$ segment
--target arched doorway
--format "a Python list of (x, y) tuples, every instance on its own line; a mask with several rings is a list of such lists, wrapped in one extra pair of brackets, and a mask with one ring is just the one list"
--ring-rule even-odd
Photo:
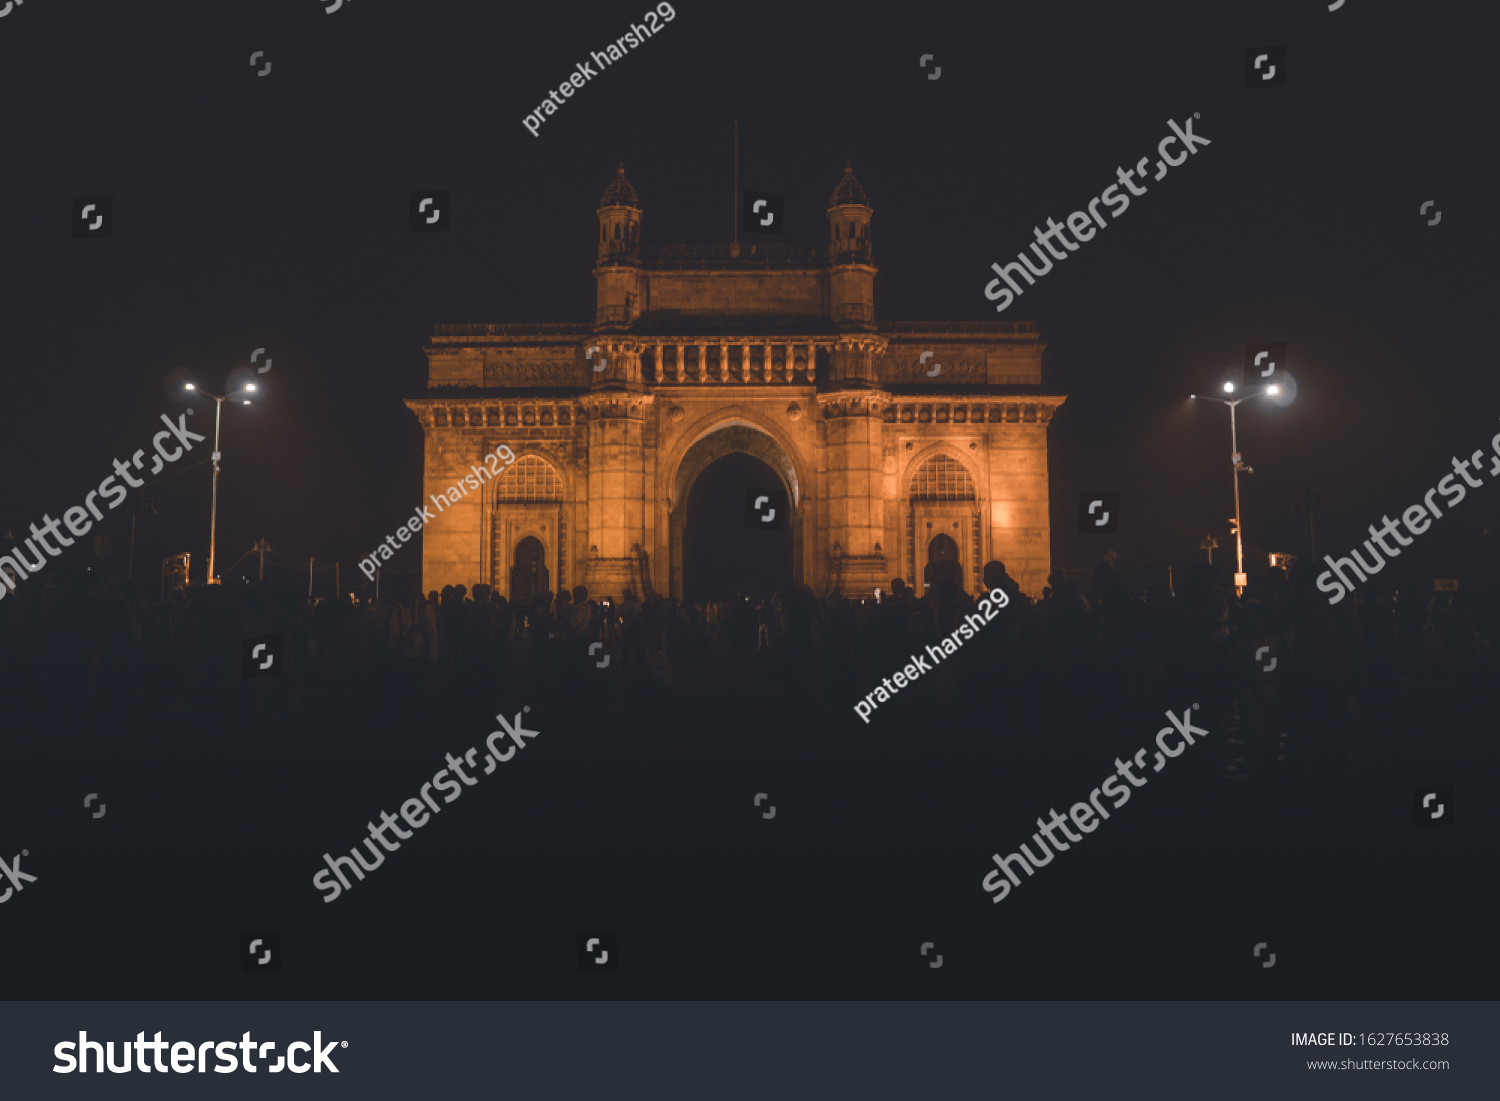
[(548, 570), (545, 559), (545, 549), (540, 541), (532, 536), (527, 536), (518, 543), (515, 550), (514, 565), (511, 570), (511, 603), (529, 604), (537, 594), (550, 591)]
[(960, 555), (957, 543), (949, 535), (939, 532), (929, 543), (927, 551), (927, 561), (923, 571), (923, 579), (924, 587), (931, 584), (931, 578), (933, 564), (942, 561), (960, 562)]
[[(490, 508), (488, 553), (492, 556), (492, 583), (513, 601), (521, 595), (514, 586), (519, 577), (516, 570), (525, 564), (523, 588), (545, 592), (569, 584), (569, 509), (565, 502), (564, 480), (557, 466), (543, 456), (524, 454), (495, 480)], [(531, 559), (538, 554), (535, 565), (543, 570), (537, 574)], [(527, 545), (524, 556), (520, 548)]]
[(909, 469), (908, 499), (903, 505), (904, 530), (901, 541), (901, 560), (919, 587), (918, 596), (926, 592), (934, 561), (956, 561), (965, 591), (978, 591), (985, 551), (983, 505), (969, 470), (958, 457), (938, 451), (918, 456)]
[(759, 530), (745, 525), (745, 499), (747, 488), (770, 490), (781, 507), (786, 508), (785, 493), (777, 473), (756, 457), (742, 452), (732, 452), (712, 461), (696, 478), (689, 493), (683, 539), (683, 596), (690, 602), (728, 600), (738, 595), (762, 600), (793, 585), (793, 536), (791, 524), (784, 523), (779, 530)]
[[(757, 546), (765, 553), (769, 539), (776, 548), (769, 557), (764, 553), (745, 572), (726, 567), (731, 580), (740, 576), (741, 588), (788, 587), (804, 581), (804, 518), (811, 515), (812, 501), (807, 497), (804, 477), (787, 444), (772, 430), (736, 415), (740, 410), (732, 407), (715, 414), (725, 419), (693, 437), (668, 468), (667, 495), (667, 571), (672, 596), (690, 600), (685, 583), (687, 558), (686, 539), (688, 524), (707, 523), (704, 536), (711, 545), (715, 529), (729, 550)], [(781, 532), (745, 528), (745, 489), (750, 486), (774, 491), (785, 501), (784, 524)], [(696, 487), (710, 469), (731, 456), (752, 460), (752, 465), (727, 466), (717, 489), (701, 499)], [(696, 566), (707, 566), (714, 552), (712, 546), (699, 546)], [(712, 592), (730, 583), (710, 576), (706, 581)], [(790, 554), (790, 578), (783, 573), (784, 554)], [(707, 514), (719, 510), (717, 524)], [(745, 536), (757, 536), (755, 543), (746, 543)]]

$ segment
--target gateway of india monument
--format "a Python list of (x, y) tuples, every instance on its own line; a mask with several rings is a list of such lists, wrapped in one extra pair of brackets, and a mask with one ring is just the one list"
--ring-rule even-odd
[(682, 597), (688, 503), (694, 482), (715, 460), (737, 451), (764, 462), (768, 488), (780, 483), (792, 538), (791, 577), (822, 596), (837, 588), (845, 597), (867, 597), (902, 576), (921, 596), (925, 566), (941, 558), (959, 561), (966, 591), (979, 592), (983, 563), (999, 558), (1026, 593), (1039, 597), (1050, 567), (1047, 425), (1065, 398), (1042, 388), (1043, 343), (1032, 322), (891, 322), (875, 316), (872, 204), (849, 167), (827, 203), (828, 237), (823, 244), (647, 244), (643, 206), (621, 167), (599, 201), (595, 317), (580, 323), (437, 325), (425, 348), (429, 388), (406, 402), (425, 430), (424, 498), (452, 487), (501, 444), (519, 456), (513, 465), (449, 508), (423, 535), (422, 589), (482, 582), (515, 600), (584, 583), (595, 598), (654, 594)]

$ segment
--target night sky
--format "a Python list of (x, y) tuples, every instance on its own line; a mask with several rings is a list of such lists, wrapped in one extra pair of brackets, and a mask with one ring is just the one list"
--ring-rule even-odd
[[(1241, 406), (1240, 446), (1257, 473), (1241, 482), (1249, 549), (1305, 552), (1305, 518), (1289, 505), (1307, 487), (1322, 494), (1318, 549), (1343, 555), (1384, 513), (1395, 517), (1500, 428), (1492, 348), (1495, 231), (1492, 48), (1480, 5), (1441, 8), (1352, 0), (1333, 13), (1321, 2), (934, 5), (676, 4), (676, 18), (577, 93), (532, 136), (520, 121), (589, 56), (643, 20), (650, 4), (397, 3), (391, 0), (265, 0), (219, 3), (31, 0), (0, 21), (0, 204), (1, 529), (62, 515), (178, 412), (183, 371), (214, 391), (261, 346), (273, 362), (255, 408), (225, 407), (219, 530), (221, 571), (263, 536), (283, 561), (353, 564), (404, 520), (422, 494), (422, 432), (402, 401), (425, 387), (424, 340), (435, 323), (586, 321), (592, 318), (596, 204), (619, 161), (642, 198), (645, 242), (727, 241), (735, 213), (732, 125), (739, 120), (740, 188), (786, 194), (787, 241), (822, 241), (826, 202), (848, 159), (873, 202), (878, 315), (885, 320), (1035, 319), (1048, 345), (1047, 388), (1071, 395), (1049, 430), (1055, 567), (1082, 568), (1113, 547), (1125, 559), (1191, 561), (1205, 532), (1232, 549), (1228, 411), (1189, 402), (1241, 364), (1246, 343), (1286, 341), (1299, 395), (1289, 407)], [(993, 262), (1011, 260), (1049, 216), (1060, 221), (1089, 201), (1195, 112), (1194, 132), (1211, 141), (999, 316), (982, 294)], [(1416, 579), (1474, 574), (1488, 554), (1483, 528), (1500, 522), (1500, 490), (1488, 478), (1396, 564)], [(208, 545), (209, 467), (164, 480), (138, 552), (148, 578), (163, 554), (189, 549), (199, 577)], [(1076, 534), (1079, 491), (1121, 491), (1123, 516), (1118, 536)], [(418, 188), (453, 192), (451, 232), (408, 233), (407, 195)], [(70, 236), (74, 198), (112, 195), (114, 230), (106, 239)], [(1246, 47), (1285, 45), (1286, 84), (1245, 89)], [(120, 507), (105, 526), (122, 554), (131, 510)], [(1165, 562), (1130, 574), (1140, 584), (1165, 582)], [(193, 426), (201, 433), (213, 406), (200, 398)], [(414, 547), (394, 568), (417, 569)]]

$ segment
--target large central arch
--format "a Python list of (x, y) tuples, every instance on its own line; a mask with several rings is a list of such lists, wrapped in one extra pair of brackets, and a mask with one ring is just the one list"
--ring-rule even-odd
[(671, 475), (669, 503), (670, 573), (670, 590), (673, 597), (683, 598), (684, 534), (687, 518), (687, 506), (693, 485), (701, 474), (717, 459), (734, 452), (747, 454), (761, 461), (775, 473), (791, 505), (790, 527), (792, 531), (793, 581), (800, 584), (805, 579), (803, 570), (807, 479), (789, 448), (766, 427), (749, 419), (731, 416), (704, 427), (683, 451)]

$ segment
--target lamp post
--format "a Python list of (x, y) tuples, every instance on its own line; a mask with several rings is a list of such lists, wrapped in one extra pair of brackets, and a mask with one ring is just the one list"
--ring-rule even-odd
[(1296, 511), (1305, 511), (1308, 515), (1310, 547), (1310, 560), (1316, 560), (1314, 521), (1314, 511), (1322, 507), (1321, 496), (1309, 490), (1296, 498), (1292, 508)]
[[(212, 456), (213, 470), (210, 547), (206, 583), (210, 585), (219, 584), (218, 579), (214, 576), (216, 543), (217, 488), (220, 469), (221, 453), (219, 447), (220, 420), (223, 401), (238, 398), (243, 394), (257, 392), (257, 385), (252, 382), (246, 383), (241, 390), (224, 396), (220, 396), (201, 390), (193, 382), (187, 382), (184, 387), (188, 392), (201, 393), (216, 401), (215, 434)], [(247, 405), (252, 404), (248, 399), (244, 399), (243, 404)]]
[[(1238, 404), (1262, 396), (1277, 396), (1280, 392), (1280, 387), (1273, 384), (1260, 391), (1232, 400), (1204, 396), (1201, 400), (1208, 400), (1227, 405), (1231, 413), (1231, 437), (1234, 484), (1235, 515), (1233, 523), (1236, 540), (1237, 564), (1235, 583), (1237, 595), (1241, 595), (1247, 581), (1244, 569), (1241, 515), (1238, 482), (1238, 474), (1243, 470), (1246, 474), (1253, 473), (1253, 468), (1242, 462), (1241, 454), (1238, 449), (1235, 409)], [(1223, 389), (1227, 393), (1234, 393), (1234, 383), (1226, 382)], [(1200, 399), (1195, 393), (1191, 398)]]

